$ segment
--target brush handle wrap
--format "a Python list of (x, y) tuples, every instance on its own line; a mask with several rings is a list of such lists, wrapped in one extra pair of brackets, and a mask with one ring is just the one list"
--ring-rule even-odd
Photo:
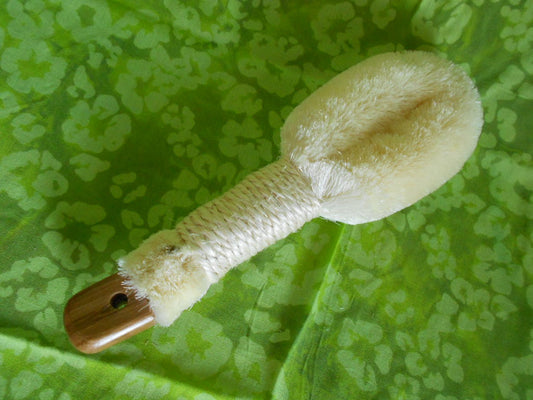
[(195, 210), (177, 225), (176, 229), (181, 242), (198, 250), (197, 262), (213, 276), (220, 278), (231, 268), (245, 261), (265, 248), (299, 229), (303, 224), (319, 215), (320, 203), (311, 190), (307, 180), (290, 160), (283, 158), (246, 177), (243, 181), (221, 196)]
[(304, 224), (320, 214), (321, 203), (314, 193), (308, 180), (288, 157), (283, 158), (253, 173), (226, 193), (193, 211), (172, 230), (161, 231), (151, 236), (138, 248), (119, 261), (120, 272), (126, 279), (126, 284), (137, 292), (139, 298), (147, 298), (159, 324), (167, 327), (185, 310), (189, 308), (205, 294), (211, 284), (218, 281), (228, 271), (277, 241), (296, 231)]

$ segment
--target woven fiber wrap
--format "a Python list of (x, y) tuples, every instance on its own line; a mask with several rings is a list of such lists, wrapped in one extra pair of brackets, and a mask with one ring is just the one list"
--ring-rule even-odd
[(211, 284), (216, 282), (231, 268), (245, 261), (263, 249), (299, 229), (303, 224), (319, 215), (320, 203), (312, 191), (308, 180), (288, 158), (282, 159), (250, 175), (222, 196), (198, 208), (177, 225), (176, 230), (167, 230), (157, 233), (144, 242), (142, 246), (119, 261), (121, 270), (128, 278), (128, 284), (136, 290), (140, 297), (148, 297), (159, 324), (167, 326), (203, 295)]

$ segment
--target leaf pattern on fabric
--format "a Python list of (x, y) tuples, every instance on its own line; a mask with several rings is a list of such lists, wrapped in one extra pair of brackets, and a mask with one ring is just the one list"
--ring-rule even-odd
[[(533, 88), (533, 4), (530, 0), (312, 1), (166, 1), (6, 0), (0, 18), (0, 314), (0, 398), (13, 399), (301, 399), (520, 399), (533, 398), (533, 164), (531, 139)], [(235, 269), (210, 289), (206, 297), (167, 329), (157, 327), (95, 356), (80, 356), (68, 342), (62, 326), (63, 307), (69, 296), (115, 272), (114, 262), (156, 230), (171, 227), (191, 211), (230, 188), (249, 173), (275, 160), (279, 154), (279, 130), (290, 111), (314, 90), (341, 71), (373, 54), (408, 49), (434, 51), (462, 66), (479, 85), (486, 121), (477, 149), (459, 174), (430, 196), (385, 220), (353, 227), (316, 219)]]

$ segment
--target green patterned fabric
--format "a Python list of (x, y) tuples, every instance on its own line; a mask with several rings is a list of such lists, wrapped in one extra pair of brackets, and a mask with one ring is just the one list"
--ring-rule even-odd
[[(516, 0), (338, 1), (194, 1), (3, 0), (0, 17), (0, 398), (5, 399), (326, 399), (533, 399), (533, 2)], [(279, 129), (289, 112), (315, 89), (342, 70), (375, 54), (402, 49), (433, 50), (463, 67), (477, 83), (483, 100), (485, 124), (478, 148), (460, 174), (431, 196), (385, 220), (355, 227), (317, 220), (230, 272), (209, 294), (168, 329), (156, 327), (98, 355), (84, 356), (71, 346), (63, 329), (62, 314), (66, 301), (79, 290), (115, 272), (115, 261), (156, 230), (171, 227), (187, 213), (236, 184), (245, 175), (275, 160), (279, 153)]]

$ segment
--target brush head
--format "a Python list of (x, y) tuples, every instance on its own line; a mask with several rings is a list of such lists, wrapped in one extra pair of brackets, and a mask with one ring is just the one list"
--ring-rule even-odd
[(476, 146), (483, 122), (482, 110), (478, 93), (472, 81), (461, 68), (431, 53), (415, 51), (399, 53), (387, 53), (375, 56), (352, 67), (335, 77), (313, 93), (292, 111), (281, 130), (282, 154), (291, 158), (309, 179), (315, 193), (322, 201), (321, 216), (332, 220), (353, 224), (365, 223), (383, 218), (412, 204), (438, 188), (459, 171)]

